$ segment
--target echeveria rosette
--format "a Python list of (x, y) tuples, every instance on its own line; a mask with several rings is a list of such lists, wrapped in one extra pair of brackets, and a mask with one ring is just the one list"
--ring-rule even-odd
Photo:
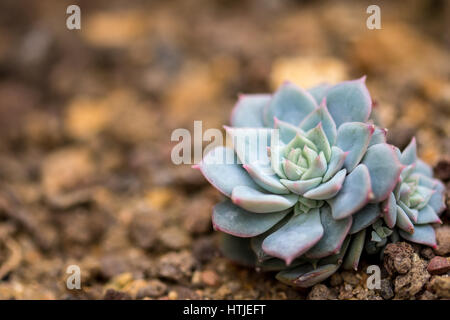
[(417, 151), (416, 140), (413, 138), (409, 145), (401, 152), (397, 149), (400, 160), (405, 166), (399, 178), (397, 185), (386, 201), (382, 204), (384, 221), (389, 228), (398, 228), (400, 237), (409, 241), (433, 247), (436, 246), (435, 234), (431, 224), (442, 223), (439, 217), (445, 208), (445, 187), (443, 183), (437, 179), (433, 179), (432, 169), (425, 163), (417, 157)]
[[(334, 219), (342, 219), (352, 215), (369, 201), (379, 202), (385, 199), (392, 190), (401, 169), (393, 148), (385, 143), (386, 131), (366, 122), (371, 112), (371, 100), (363, 78), (356, 80), (343, 82), (334, 86), (321, 85), (312, 89), (308, 92), (290, 83), (284, 83), (274, 95), (242, 95), (232, 112), (231, 121), (232, 127), (226, 127), (227, 131), (234, 141), (234, 148), (245, 169), (257, 184), (265, 191), (277, 194), (293, 193), (299, 195), (300, 209), (304, 212), (322, 205), (324, 200), (330, 204)], [(279, 131), (266, 141), (271, 158), (264, 154), (265, 150), (257, 153), (257, 159), (247, 159), (248, 154), (252, 147), (248, 142), (248, 138), (258, 136), (260, 131), (273, 127)], [(232, 199), (251, 211), (252, 207), (245, 207), (245, 199), (240, 199), (238, 191)], [(346, 177), (351, 178), (351, 183), (345, 183)], [(359, 165), (364, 156), (365, 163)], [(272, 167), (270, 171), (267, 167), (267, 163)], [(360, 188), (354, 188), (357, 183)]]
[[(366, 122), (371, 114), (371, 100), (363, 79), (344, 82), (334, 86), (322, 85), (306, 91), (290, 83), (284, 83), (273, 96), (262, 94), (241, 96), (232, 113), (231, 120), (232, 127), (225, 127), (233, 142), (233, 148), (219, 147), (209, 152), (198, 166), (208, 181), (229, 198), (214, 208), (213, 217), (213, 227), (229, 235), (224, 237), (224, 251), (231, 258), (245, 264), (255, 264), (265, 270), (279, 270), (299, 267), (303, 274), (287, 269), (291, 277), (296, 273), (295, 285), (302, 286), (319, 281), (336, 270), (343, 262), (343, 256), (348, 246), (351, 253), (359, 258), (354, 248), (356, 240), (350, 241), (349, 233), (354, 223), (351, 215), (363, 216), (369, 202), (377, 203), (386, 199), (394, 188), (403, 167), (400, 163), (395, 150), (385, 142), (386, 131)], [(279, 279), (288, 283), (282, 271)]]
[(359, 258), (364, 248), (370, 254), (382, 252), (388, 242), (397, 242), (402, 238), (408, 241), (432, 247), (436, 247), (435, 233), (432, 224), (441, 224), (440, 215), (445, 210), (445, 186), (440, 180), (434, 179), (431, 167), (417, 157), (417, 150), (416, 141), (414, 137), (402, 153), (397, 147), (395, 149), (401, 162), (404, 166), (394, 190), (390, 193), (388, 198), (379, 204), (370, 204), (354, 215), (354, 221), (349, 234), (353, 235), (354, 246), (350, 248), (343, 267), (347, 269), (357, 269)]

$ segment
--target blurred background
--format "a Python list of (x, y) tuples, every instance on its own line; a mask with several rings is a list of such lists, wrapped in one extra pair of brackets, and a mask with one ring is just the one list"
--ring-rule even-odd
[[(325, 81), (333, 83), (367, 75), (367, 84), (382, 124), (390, 128), (388, 140), (403, 149), (414, 134), (418, 138), (420, 156), (433, 166), (450, 154), (450, 2), (444, 0), (420, 1), (302, 1), (298, 0), (138, 1), (90, 1), (62, 0), (24, 1), (2, 0), (0, 4), (0, 299), (141, 298), (175, 299), (196, 298), (278, 298), (303, 298), (307, 293), (290, 289), (266, 276), (232, 265), (219, 255), (210, 221), (211, 207), (221, 196), (207, 184), (199, 173), (188, 166), (175, 166), (170, 162), (171, 132), (176, 128), (193, 129), (193, 120), (203, 120), (203, 130), (228, 124), (229, 114), (239, 93), (272, 92), (287, 78), (306, 88)], [(66, 267), (73, 264), (80, 266), (82, 273), (82, 290), (66, 289)], [(381, 7), (381, 30), (368, 30), (366, 7), (375, 3)], [(71, 3), (81, 7), (81, 30), (68, 30), (66, 9)]]

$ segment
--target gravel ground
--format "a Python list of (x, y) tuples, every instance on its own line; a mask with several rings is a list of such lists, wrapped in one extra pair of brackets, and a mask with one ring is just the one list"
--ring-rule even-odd
[[(435, 250), (402, 242), (388, 247), (383, 261), (364, 256), (359, 272), (340, 272), (310, 289), (292, 289), (276, 281), (273, 274), (265, 274), (237, 266), (221, 257), (210, 220), (212, 206), (222, 197), (189, 165), (174, 166), (170, 160), (172, 131), (176, 128), (193, 129), (193, 120), (203, 120), (203, 128), (223, 128), (239, 92), (270, 92), (287, 78), (307, 88), (322, 81), (335, 82), (367, 75), (367, 83), (380, 121), (389, 128), (388, 139), (402, 149), (414, 134), (418, 140), (420, 156), (434, 167), (437, 176), (450, 186), (450, 38), (449, 34), (450, 4), (445, 1), (382, 1), (382, 30), (368, 30), (365, 26), (367, 1), (223, 1), (77, 1), (82, 10), (82, 30), (68, 31), (65, 26), (67, 0), (26, 2), (3, 0), (0, 7), (0, 299), (450, 299), (450, 234), (449, 211), (444, 213), (444, 224), (436, 228), (439, 247)], [(365, 269), (369, 264), (379, 264), (382, 270), (382, 289), (367, 290)], [(81, 268), (81, 290), (66, 289), (67, 269), (72, 264)]]

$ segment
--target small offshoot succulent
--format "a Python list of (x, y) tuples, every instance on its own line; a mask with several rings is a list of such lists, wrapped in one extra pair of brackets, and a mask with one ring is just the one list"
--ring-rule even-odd
[(218, 147), (209, 152), (197, 167), (207, 180), (228, 198), (214, 207), (212, 217), (213, 227), (222, 233), (222, 252), (236, 262), (265, 271), (278, 271), (277, 279), (289, 285), (308, 287), (325, 279), (341, 268), (356, 269), (364, 247), (368, 253), (380, 252), (389, 241), (395, 242), (401, 237), (406, 240), (431, 246), (436, 246), (434, 231), (430, 224), (440, 223), (439, 214), (444, 210), (444, 188), (442, 183), (432, 177), (432, 169), (417, 157), (415, 140), (402, 152), (395, 147), (386, 143), (386, 130), (375, 125), (370, 121), (372, 103), (364, 78), (343, 82), (333, 86), (323, 84), (306, 91), (287, 81), (273, 95), (265, 94), (242, 95), (233, 110), (231, 117), (231, 127), (224, 127), (232, 141), (232, 147)]

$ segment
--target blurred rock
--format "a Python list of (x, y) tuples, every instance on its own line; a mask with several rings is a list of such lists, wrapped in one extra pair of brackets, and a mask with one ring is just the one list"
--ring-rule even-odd
[[(407, 5), (390, 0), (383, 4), (382, 30), (368, 30), (361, 15), (368, 6), (361, 2), (244, 0), (240, 1), (150, 1), (131, 1), (122, 3), (82, 1), (82, 30), (68, 32), (60, 18), (68, 5), (60, 1), (34, 1), (24, 6), (18, 1), (0, 1), (0, 266), (0, 299), (296, 299), (393, 299), (448, 299), (448, 277), (434, 275), (427, 280), (426, 266), (435, 255), (448, 257), (448, 210), (441, 216), (445, 226), (436, 226), (438, 246), (437, 251), (414, 244), (411, 251), (402, 245), (387, 252), (381, 291), (365, 288), (366, 272), (336, 274), (313, 288), (292, 288), (276, 281), (271, 273), (261, 273), (237, 266), (218, 254), (218, 233), (211, 229), (211, 208), (224, 196), (210, 186), (199, 171), (187, 165), (174, 166), (170, 159), (175, 141), (170, 141), (172, 131), (178, 127), (192, 131), (194, 119), (203, 121), (203, 133), (209, 128), (222, 129), (239, 93), (272, 92), (284, 79), (308, 87), (324, 81), (333, 83), (366, 75), (377, 120), (389, 128), (388, 141), (403, 149), (415, 134), (420, 157), (429, 164), (437, 164), (435, 174), (446, 181), (446, 160), (450, 147), (448, 35), (444, 32), (450, 7), (445, 1), (415, 0)], [(65, 285), (67, 265), (80, 265), (83, 290), (68, 290)], [(377, 263), (377, 257), (364, 257), (362, 264)]]
[(120, 10), (112, 11), (111, 10), (92, 14), (87, 17), (86, 25), (83, 29), (82, 35), (86, 41), (92, 45), (102, 47), (122, 48), (126, 47), (131, 43), (137, 40), (139, 36), (143, 35), (146, 30), (146, 24), (148, 20), (143, 15), (143, 13), (136, 10)]
[(105, 293), (104, 297), (102, 298), (105, 300), (131, 300), (132, 298), (129, 294), (125, 292), (119, 291), (112, 289), (108, 289)]
[(66, 111), (64, 122), (65, 128), (69, 135), (77, 139), (84, 140), (92, 139), (101, 133), (107, 133), (114, 137), (118, 142), (129, 143), (139, 143), (153, 139), (161, 127), (161, 123), (158, 123), (159, 116), (151, 107), (148, 102), (146, 104), (138, 98), (135, 92), (127, 90), (117, 90), (102, 98), (96, 98), (78, 97), (71, 101)]
[(66, 250), (71, 251), (73, 246), (87, 246), (101, 239), (109, 224), (108, 217), (105, 213), (98, 210), (94, 211), (89, 211), (80, 208), (65, 213), (58, 216), (57, 220), (60, 227), (62, 244), (67, 248)]
[(48, 148), (53, 147), (59, 144), (63, 141), (64, 135), (62, 128), (62, 124), (59, 118), (55, 115), (47, 112), (38, 111), (34, 111), (27, 114), (24, 119), (24, 133), (27, 143), (38, 145)]
[(162, 228), (165, 224), (165, 220), (164, 216), (161, 212), (150, 209), (140, 208), (142, 209), (136, 208), (136, 211), (133, 215), (129, 228), (129, 235), (134, 244), (141, 248), (146, 249), (150, 249), (155, 248)]
[(444, 78), (434, 77), (430, 75), (430, 76), (423, 79), (421, 84), (421, 88), (426, 97), (432, 101), (436, 103), (440, 103), (448, 105), (450, 104), (450, 82)]
[(437, 179), (439, 179), (443, 181), (449, 181), (450, 179), (450, 156), (439, 161), (434, 168), (434, 175), (435, 175)]
[(343, 61), (333, 57), (296, 57), (292, 58), (279, 58), (273, 63), (271, 77), (271, 85), (274, 90), (278, 88), (284, 81), (291, 81), (303, 88), (309, 88), (322, 83), (327, 83), (334, 84), (341, 81), (348, 80), (348, 76), (347, 67)]
[(187, 247), (191, 245), (192, 240), (187, 232), (182, 228), (175, 226), (170, 227), (166, 228), (159, 231), (159, 239), (162, 245), (171, 250), (178, 250)]
[(436, 236), (437, 246), (434, 250), (435, 253), (442, 256), (447, 255), (450, 251), (450, 226), (448, 225), (443, 225), (436, 228), (435, 227)]
[(39, 94), (34, 89), (19, 83), (7, 81), (0, 83), (0, 95), (2, 98), (0, 101), (0, 136), (3, 141), (19, 139), (22, 134), (26, 115), (38, 104), (39, 98)]
[[(355, 42), (351, 54), (361, 69), (370, 71), (371, 73), (389, 75), (391, 79), (397, 74), (402, 74), (405, 76), (395, 78), (396, 81), (405, 82), (411, 79), (417, 79), (425, 73), (430, 73), (434, 72), (439, 73), (443, 71), (442, 66), (444, 62), (448, 59), (448, 54), (435, 45), (429, 38), (413, 28), (403, 23), (389, 23), (385, 22), (382, 29), (375, 32), (367, 30), (361, 34)], [(425, 56), (434, 57), (419, 65), (417, 61), (421, 60)]]
[(216, 246), (214, 237), (210, 236), (212, 237), (206, 237), (198, 238), (200, 239), (194, 241), (193, 248), (193, 254), (197, 260), (201, 263), (206, 263), (208, 262), (215, 257), (219, 256), (219, 252), (217, 246)]
[(158, 272), (161, 277), (175, 281), (180, 282), (187, 281), (192, 275), (192, 273), (196, 265), (195, 261), (191, 254), (187, 251), (182, 251), (178, 253), (176, 252), (170, 252), (164, 255), (159, 259), (158, 264)]
[[(221, 79), (216, 78), (214, 74), (213, 65), (205, 65), (193, 64), (185, 67), (178, 78), (170, 84), (171, 87), (166, 98), (168, 108), (166, 118), (168, 127), (173, 128), (186, 128), (191, 131), (193, 124), (193, 120), (203, 120), (203, 130), (210, 128), (222, 128), (223, 123), (227, 122), (229, 109), (231, 111), (232, 103), (229, 104), (227, 109), (221, 106), (219, 97), (223, 84)], [(186, 106), (189, 106), (190, 112), (186, 114)], [(208, 110), (207, 114), (204, 110)]]
[(205, 233), (212, 230), (212, 225), (211, 220), (212, 210), (215, 203), (209, 199), (203, 196), (198, 196), (188, 203), (183, 213), (183, 224), (185, 229), (194, 234), (198, 234)]
[(151, 208), (158, 210), (161, 210), (165, 208), (170, 202), (174, 200), (175, 196), (174, 191), (168, 188), (152, 188), (146, 195), (146, 199)]
[(344, 282), (352, 285), (356, 285), (360, 283), (360, 278), (359, 280), (357, 276), (354, 272), (344, 271), (340, 273)]
[(65, 148), (50, 154), (45, 158), (42, 167), (42, 185), (46, 193), (49, 197), (63, 193), (75, 188), (93, 183), (98, 178), (96, 169), (89, 150), (82, 148)]
[(105, 254), (100, 257), (100, 273), (103, 278), (109, 279), (120, 274), (127, 273), (127, 272), (132, 274), (134, 278), (141, 278), (145, 275), (152, 275), (156, 267), (153, 262), (146, 257), (142, 252), (135, 250), (129, 250), (126, 252), (113, 252)]
[(88, 139), (104, 130), (110, 120), (110, 110), (107, 101), (99, 99), (91, 99), (79, 97), (71, 101), (67, 108), (64, 123), (65, 128), (70, 136), (80, 139)]
[(152, 298), (156, 298), (160, 297), (166, 293), (167, 291), (167, 285), (162, 282), (156, 279), (148, 281), (147, 285), (142, 288), (140, 288), (137, 294), (136, 298), (138, 299), (142, 299), (147, 297)]

